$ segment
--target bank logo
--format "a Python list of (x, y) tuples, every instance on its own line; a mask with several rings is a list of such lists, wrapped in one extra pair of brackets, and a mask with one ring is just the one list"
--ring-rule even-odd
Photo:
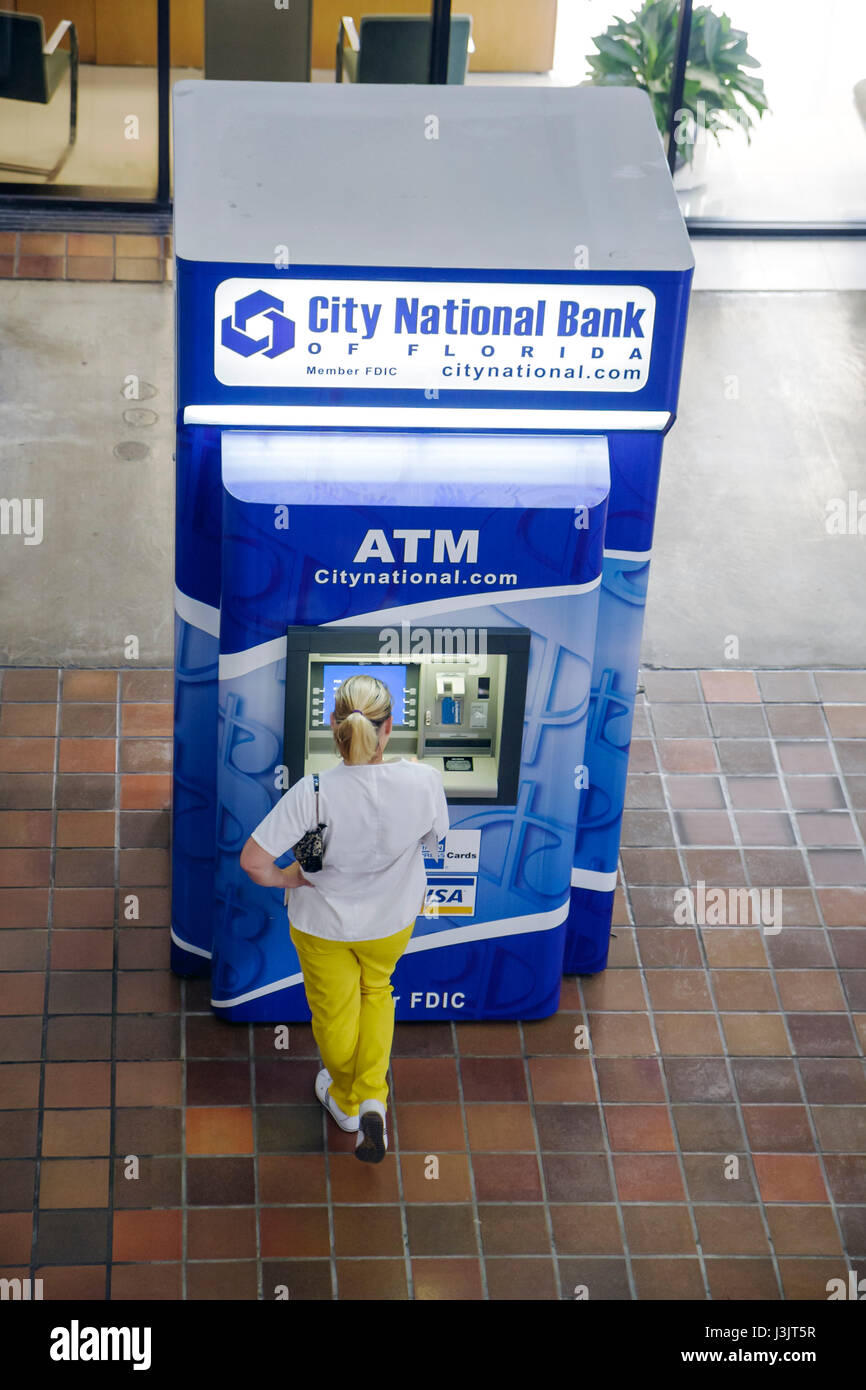
[[(268, 358), (276, 358), (295, 346), (295, 322), (283, 313), (284, 302), (261, 290), (257, 290), (236, 301), (232, 314), (223, 318), (221, 324), (221, 342), (223, 346), (247, 358), (259, 353)], [(264, 337), (258, 338), (246, 329), (249, 321), (258, 317), (269, 320), (270, 328)]]

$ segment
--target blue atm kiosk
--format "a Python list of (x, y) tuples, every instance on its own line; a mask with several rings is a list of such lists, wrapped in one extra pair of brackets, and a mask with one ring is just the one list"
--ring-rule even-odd
[(237, 862), (246, 837), (294, 780), (335, 760), (328, 722), (335, 687), (352, 671), (373, 669), (392, 689), (396, 724), (387, 754), (428, 760), (444, 777), (451, 829), (427, 862), (427, 899), (395, 978), (397, 1019), (539, 1018), (556, 1011), (562, 974), (605, 968), (662, 438), (674, 419), (693, 259), (648, 100), (629, 89), (375, 86), (187, 82), (174, 87), (178, 399), (172, 965), (178, 974), (210, 973), (213, 1011), (226, 1019), (299, 1021), (310, 1018), (280, 893), (251, 884)]

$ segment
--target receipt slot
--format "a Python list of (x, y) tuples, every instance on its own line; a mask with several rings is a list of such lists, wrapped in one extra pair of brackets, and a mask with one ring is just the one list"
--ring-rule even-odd
[[(322, 719), (341, 669), (389, 669), (402, 716), (393, 749), (435, 764), (445, 783), (451, 829), (427, 862), (427, 903), (395, 976), (398, 1018), (539, 1018), (556, 1011), (562, 972), (603, 968), (607, 954), (635, 685), (663, 437), (674, 421), (693, 260), (647, 95), (625, 88), (438, 88), (435, 131), (423, 86), (183, 82), (174, 85), (177, 354), (176, 632), (172, 871), (172, 968), (180, 975), (210, 974), (212, 1009), (224, 1019), (292, 1020), (309, 1018), (280, 895), (252, 884), (238, 864), (244, 840), (298, 775), (333, 758)], [(463, 648), (437, 646), (436, 630), (462, 634)]]

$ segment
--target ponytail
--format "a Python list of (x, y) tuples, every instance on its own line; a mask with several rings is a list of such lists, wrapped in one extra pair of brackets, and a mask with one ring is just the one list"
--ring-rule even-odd
[(369, 763), (374, 756), (378, 746), (380, 729), (391, 713), (391, 698), (386, 686), (376, 678), (359, 674), (344, 681), (336, 693), (334, 714), (335, 720), (334, 736), (337, 748), (345, 763), (352, 765)]

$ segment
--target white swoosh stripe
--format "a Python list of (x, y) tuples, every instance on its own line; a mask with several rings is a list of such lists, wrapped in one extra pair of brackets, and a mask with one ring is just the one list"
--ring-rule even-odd
[(619, 559), (635, 561), (647, 561), (651, 559), (652, 554), (651, 550), (645, 551), (637, 551), (605, 549), (603, 553), (605, 559)]
[[(569, 901), (567, 900), (557, 908), (547, 912), (457, 928), (424, 936), (410, 941), (406, 954), (496, 937), (501, 937), (554, 929), (562, 923), (568, 915)], [(302, 982), (302, 974), (298, 973), (233, 998), (224, 1000), (211, 1000), (212, 1007), (216, 1009), (230, 1008), (277, 992)]]
[(191, 953), (210, 959), (212, 959), (212, 952), (185, 941), (177, 935), (173, 927), (170, 930), (170, 935), (173, 942), (183, 949)]
[(607, 872), (588, 870), (573, 866), (571, 876), (571, 883), (573, 887), (582, 887), (604, 892), (616, 889), (617, 871)]
[(214, 637), (219, 637), (220, 627), (220, 609), (194, 599), (182, 592), (179, 588), (175, 587), (175, 611), (182, 620)]

